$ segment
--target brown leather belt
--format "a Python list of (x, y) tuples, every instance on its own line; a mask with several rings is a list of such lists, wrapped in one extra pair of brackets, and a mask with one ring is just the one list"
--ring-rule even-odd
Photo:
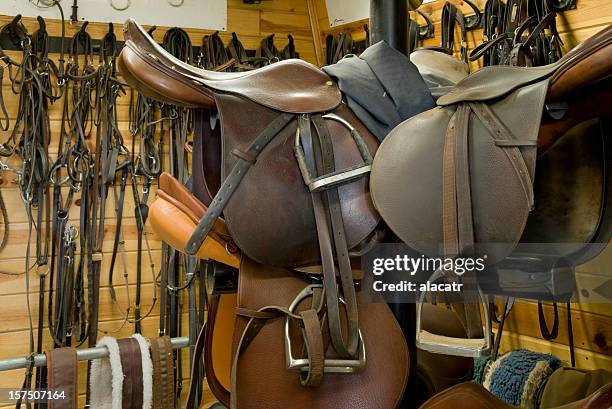
[(44, 352), (47, 358), (47, 369), (48, 389), (52, 391), (57, 390), (65, 393), (65, 399), (50, 399), (47, 404), (49, 409), (76, 409), (78, 406), (78, 371), (76, 350), (71, 347), (63, 347)]

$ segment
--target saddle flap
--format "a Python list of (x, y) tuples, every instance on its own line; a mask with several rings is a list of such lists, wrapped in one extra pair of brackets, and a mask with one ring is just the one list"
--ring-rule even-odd
[[(359, 321), (367, 355), (367, 364), (362, 372), (347, 374), (325, 373), (319, 387), (302, 387), (299, 380), (299, 372), (288, 371), (286, 367), (284, 336), (284, 318), (268, 319), (242, 353), (238, 361), (236, 375), (237, 407), (264, 408), (313, 407), (353, 407), (386, 408), (396, 407), (402, 395), (408, 374), (408, 352), (404, 338), (399, 327), (387, 305), (359, 302)], [(272, 305), (288, 307), (309, 282), (287, 270), (259, 264), (245, 257), (241, 263), (237, 307), (252, 310)], [(234, 354), (248, 320), (242, 316), (237, 316), (234, 332)], [(294, 353), (300, 352), (297, 346), (300, 330), (293, 327), (296, 338)], [(255, 394), (261, 398), (256, 400), (245, 400)]]
[[(249, 169), (223, 210), (224, 219), (234, 240), (244, 253), (258, 262), (277, 266), (294, 267), (313, 265), (320, 263), (320, 252), (318, 244), (311, 195), (304, 182), (295, 157), (294, 149), (297, 121), (292, 119), (266, 146)], [(260, 132), (277, 117), (278, 113), (232, 95), (223, 95), (218, 98), (222, 127), (222, 178), (227, 178), (235, 164), (243, 159), (238, 156), (240, 152), (244, 152)], [(380, 219), (369, 198), (367, 176), (345, 183), (337, 188), (341, 199), (340, 205), (349, 250), (371, 237)], [(350, 167), (363, 162), (362, 156), (347, 128), (337, 121), (326, 120), (333, 146), (335, 164), (338, 169)], [(344, 104), (333, 111), (357, 128), (372, 154), (376, 151), (377, 140), (356, 118)], [(254, 118), (250, 122), (244, 118)]]
[[(507, 256), (519, 240), (533, 203), (532, 183), (535, 171), (536, 143), (547, 84), (546, 80), (519, 89), (484, 106), (488, 116), (474, 114), (478, 106), (470, 107), (467, 125), (467, 160), (456, 162), (463, 167), (457, 173), (467, 172), (471, 215), (463, 215), (473, 227), (473, 239), (479, 254), (487, 254), (487, 263), (491, 264)], [(457, 105), (437, 108), (414, 117), (394, 129), (382, 143), (374, 160), (371, 177), (371, 190), (375, 205), (390, 228), (406, 243), (421, 253), (434, 257), (444, 255), (441, 244), (445, 242), (443, 215), (444, 178), (443, 169), (446, 138), (449, 125), (457, 110)], [(513, 134), (504, 140), (497, 132), (503, 131)], [(489, 120), (497, 125), (486, 124)]]

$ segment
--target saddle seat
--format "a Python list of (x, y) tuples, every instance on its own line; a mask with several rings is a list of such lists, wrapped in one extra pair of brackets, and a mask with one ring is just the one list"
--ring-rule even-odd
[[(510, 409), (515, 407), (501, 400), (489, 392), (481, 385), (471, 382), (466, 382), (461, 384), (454, 386), (438, 394), (423, 404), (419, 409), (445, 409), (449, 408), (458, 409), (490, 409), (494, 408), (501, 409)], [(598, 409), (609, 408), (612, 401), (612, 384), (608, 384), (584, 399), (564, 405), (554, 409)]]
[(128, 82), (138, 83), (140, 89), (144, 94), (166, 102), (191, 108), (202, 108), (215, 109), (215, 93), (228, 93), (244, 97), (264, 106), (283, 112), (298, 113), (310, 113), (330, 111), (341, 103), (341, 94), (335, 83), (324, 73), (314, 65), (298, 59), (286, 60), (250, 71), (238, 72), (218, 72), (197, 68), (179, 60), (159, 45), (131, 18), (124, 26), (125, 37), (129, 38), (119, 60), (120, 71), (129, 78)]

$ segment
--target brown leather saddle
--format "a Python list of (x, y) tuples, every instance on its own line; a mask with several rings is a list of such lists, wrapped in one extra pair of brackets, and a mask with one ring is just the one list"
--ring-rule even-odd
[[(230, 403), (231, 379), (231, 365), (234, 352), (235, 336), (241, 332), (233, 330), (237, 320), (235, 312), (238, 305), (237, 295), (232, 283), (225, 286), (208, 282), (209, 288), (224, 288), (224, 290), (210, 297), (208, 305), (208, 318), (203, 339), (202, 358), (205, 363), (206, 378), (208, 386), (218, 400), (228, 407)], [(201, 215), (205, 213), (206, 207), (187, 190), (179, 181), (164, 172), (160, 177), (160, 184), (156, 199), (151, 205), (149, 219), (156, 233), (173, 246), (183, 248)], [(422, 401), (447, 388), (472, 378), (472, 359), (434, 354), (420, 350), (418, 354), (418, 367), (417, 374), (420, 393), (415, 399)], [(448, 309), (428, 304), (424, 306), (423, 317), (423, 327), (432, 333), (465, 338), (465, 331), (455, 313)], [(227, 231), (223, 221), (219, 220), (212, 235), (208, 237), (197, 256), (202, 259), (221, 261), (231, 257), (230, 266), (239, 267), (240, 253), (234, 250), (231, 239), (225, 235)], [(255, 364), (262, 369), (254, 376), (270, 379), (267, 372), (274, 373), (276, 377), (285, 374), (283, 357), (278, 353), (275, 357), (275, 367), (271, 368), (267, 360), (265, 365), (260, 362)], [(254, 393), (253, 388), (248, 386), (251, 365), (241, 358), (239, 369), (245, 372), (238, 379), (244, 379), (248, 389), (244, 390), (238, 385), (241, 396), (251, 396), (247, 393)], [(405, 351), (397, 350), (397, 343), (383, 344), (379, 347), (388, 356), (405, 356)], [(275, 351), (284, 347), (279, 346), (278, 333), (271, 333), (267, 338), (274, 346), (269, 349)], [(246, 286), (244, 279), (249, 278), (246, 282), (253, 284), (253, 275), (242, 269), (240, 274), (243, 279), (241, 288)], [(361, 323), (363, 334), (369, 333), (370, 329), (362, 327), (372, 322)], [(257, 292), (261, 298), (267, 298), (271, 294)], [(251, 262), (249, 265), (261, 270), (262, 266)], [(265, 279), (269, 288), (275, 288), (269, 279)], [(270, 359), (267, 354), (258, 354), (263, 359)], [(381, 318), (388, 319), (388, 314), (384, 313)], [(209, 280), (220, 279), (209, 275)], [(247, 304), (254, 298), (248, 297)], [(262, 302), (255, 298), (254, 302)], [(287, 276), (287, 271), (281, 275)], [(368, 372), (374, 370), (368, 367)], [(242, 290), (248, 294), (249, 290)], [(367, 310), (365, 314), (372, 314)], [(377, 344), (373, 348), (379, 348)]]
[[(161, 177), (159, 198), (150, 210), (152, 224), (182, 220), (184, 225), (167, 236), (172, 245), (187, 253), (233, 265), (240, 259), (229, 385), (222, 389), (232, 392), (218, 397), (232, 407), (301, 408), (305, 402), (335, 402), (349, 407), (365, 401), (369, 407), (387, 408), (396, 406), (404, 391), (408, 370), (408, 352), (402, 332), (386, 304), (366, 304), (356, 289), (349, 256), (360, 252), (376, 234), (379, 217), (369, 198), (367, 174), (378, 142), (343, 103), (337, 86), (316, 67), (299, 60), (288, 60), (248, 72), (212, 72), (188, 66), (165, 52), (132, 20), (125, 25), (126, 44), (118, 63), (125, 80), (145, 95), (174, 104), (198, 109), (194, 148), (194, 191), (203, 204), (195, 212), (191, 196)], [(209, 331), (216, 325), (207, 325), (198, 339), (194, 361), (199, 363)], [(267, 399), (245, 400), (269, 390)], [(195, 394), (191, 392), (186, 406), (196, 407)], [(319, 267), (304, 272), (291, 269), (314, 265)], [(194, 234), (186, 240), (186, 231), (195, 225)], [(287, 368), (296, 375), (287, 376)]]
[[(408, 246), (430, 257), (486, 257), (486, 265), (492, 265), (504, 259), (513, 252), (519, 242), (544, 243), (578, 243), (563, 254), (577, 263), (593, 258), (598, 252), (585, 251), (585, 245), (594, 242), (607, 243), (610, 237), (609, 184), (610, 169), (609, 140), (596, 123), (586, 132), (566, 132), (571, 129), (610, 114), (612, 63), (612, 25), (571, 51), (556, 64), (534, 68), (500, 66), (484, 68), (465, 78), (452, 91), (438, 99), (438, 107), (409, 119), (394, 129), (379, 147), (373, 165), (370, 183), (374, 204), (387, 224)], [(485, 354), (490, 345), (487, 338), (468, 341), (437, 337), (418, 331), (417, 345), (428, 350), (465, 355)], [(566, 104), (565, 116), (557, 121), (554, 110), (542, 123), (544, 106), (553, 107), (559, 102)]]
[[(487, 409), (491, 408), (506, 409), (516, 408), (493, 395), (482, 386), (473, 382), (466, 382), (461, 384), (454, 386), (435, 396), (423, 404), (419, 409), (445, 409), (449, 408), (458, 409)], [(612, 403), (612, 383), (602, 387), (589, 396), (581, 400), (561, 406), (554, 409), (600, 409), (609, 408)]]

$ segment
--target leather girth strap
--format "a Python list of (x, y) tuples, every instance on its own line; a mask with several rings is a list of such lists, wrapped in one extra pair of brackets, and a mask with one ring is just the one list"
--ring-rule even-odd
[(47, 405), (49, 409), (77, 409), (78, 405), (78, 371), (76, 350), (71, 347), (65, 347), (44, 351), (47, 359), (47, 369), (48, 389), (52, 391), (65, 392), (65, 399), (52, 399), (48, 400)]
[(169, 336), (164, 336), (151, 340), (150, 348), (153, 365), (153, 409), (175, 409), (174, 374), (174, 365), (171, 341)]
[(140, 348), (138, 341), (134, 338), (127, 338), (118, 340), (119, 349), (123, 374), (123, 386), (122, 409), (141, 409), (143, 406), (143, 379), (142, 364)]

